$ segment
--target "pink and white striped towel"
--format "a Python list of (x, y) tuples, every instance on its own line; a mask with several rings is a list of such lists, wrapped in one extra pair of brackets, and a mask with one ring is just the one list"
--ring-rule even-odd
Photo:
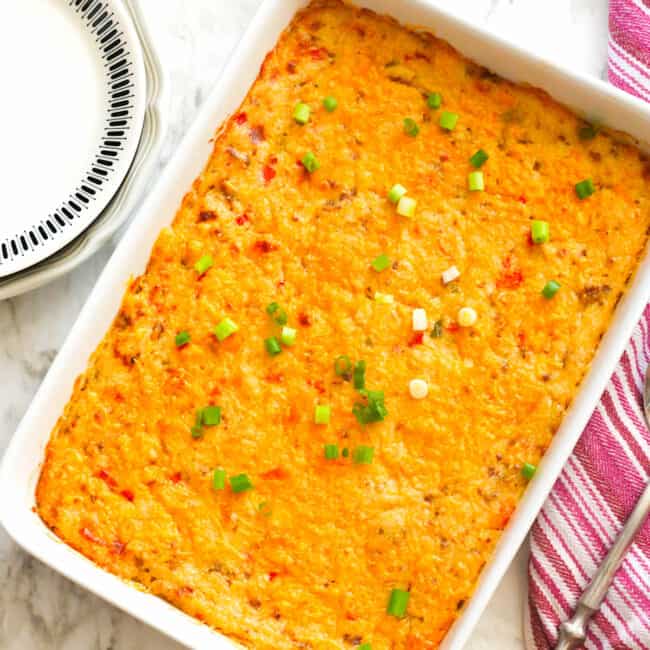
[(650, 0), (610, 0), (608, 55), (608, 76), (611, 83), (628, 92), (650, 102)]
[[(598, 406), (532, 529), (526, 638), (528, 648), (542, 650), (555, 647), (558, 624), (571, 616), (578, 600), (639, 497), (650, 472), (650, 435), (642, 415), (641, 392), (645, 370), (650, 360), (650, 304), (646, 310)], [(618, 572), (603, 604), (589, 626), (586, 648), (650, 650), (650, 518), (642, 528)], [(608, 77), (611, 83), (650, 102), (650, 0), (610, 0)]]

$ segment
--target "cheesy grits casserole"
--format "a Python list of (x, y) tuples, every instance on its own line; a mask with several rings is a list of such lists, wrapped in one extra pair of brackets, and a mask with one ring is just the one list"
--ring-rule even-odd
[(50, 530), (92, 561), (248, 647), (376, 650), (436, 648), (459, 614), (573, 398), (616, 305), (644, 251), (650, 226), (650, 162), (622, 137), (585, 122), (540, 91), (508, 82), (461, 56), (446, 43), (337, 0), (317, 0), (297, 15), (267, 58), (245, 101), (215, 138), (212, 156), (184, 199), (171, 226), (161, 231), (144, 274), (131, 282), (113, 324), (89, 362), (53, 432), (37, 489), (37, 511)]

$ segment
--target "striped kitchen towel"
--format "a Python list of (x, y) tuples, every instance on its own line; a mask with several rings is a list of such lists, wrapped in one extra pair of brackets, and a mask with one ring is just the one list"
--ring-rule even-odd
[[(643, 418), (641, 393), (645, 370), (650, 360), (650, 304), (645, 311), (598, 406), (532, 529), (527, 620), (527, 644), (529, 648), (545, 649), (554, 647), (559, 624), (571, 616), (578, 600), (642, 492), (650, 469), (650, 435)], [(650, 648), (650, 520), (648, 520), (629, 549), (600, 610), (593, 618), (588, 631), (587, 648)]]
[(650, 0), (610, 0), (608, 55), (608, 77), (610, 82), (622, 89), (645, 100), (650, 102)]
[[(649, 304), (581, 438), (543, 508), (531, 532), (526, 637), (527, 647), (539, 650), (552, 648), (556, 645), (559, 624), (571, 616), (578, 600), (640, 496), (650, 472), (650, 435), (642, 414), (642, 387), (645, 371), (650, 361), (650, 308)], [(590, 623), (585, 648), (650, 649), (650, 523), (648, 519), (631, 546), (602, 606)], [(611, 84), (650, 102), (650, 0), (610, 0), (608, 74)]]

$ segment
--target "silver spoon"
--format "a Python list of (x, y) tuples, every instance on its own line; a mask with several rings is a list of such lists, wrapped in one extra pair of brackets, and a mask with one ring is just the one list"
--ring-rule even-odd
[[(598, 569), (578, 602), (576, 609), (572, 618), (562, 623), (559, 628), (559, 638), (555, 650), (568, 650), (582, 646), (586, 638), (587, 627), (591, 618), (599, 609), (606, 595), (612, 580), (621, 563), (628, 548), (650, 511), (650, 481), (649, 481), (635, 507), (607, 555)], [(643, 395), (643, 407), (646, 423), (650, 428), (650, 366), (646, 372)]]

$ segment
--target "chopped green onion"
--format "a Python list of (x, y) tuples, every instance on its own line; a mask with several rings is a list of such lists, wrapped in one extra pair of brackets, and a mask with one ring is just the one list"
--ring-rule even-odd
[(323, 105), (325, 109), (329, 112), (331, 112), (335, 111), (338, 106), (338, 102), (335, 97), (329, 96), (323, 100)]
[(375, 302), (382, 304), (394, 304), (394, 298), (392, 294), (387, 294), (380, 292), (375, 292), (374, 297)]
[(384, 403), (384, 393), (380, 391), (369, 391), (363, 390), (362, 393), (367, 399), (367, 403), (357, 402), (354, 404), (352, 412), (359, 423), (363, 425), (376, 422), (383, 421), (388, 413)]
[(418, 125), (414, 119), (410, 118), (405, 118), (403, 121), (403, 127), (404, 133), (412, 137), (416, 137), (420, 130)]
[(468, 186), (470, 191), (482, 191), (485, 189), (483, 172), (479, 171), (475, 171), (468, 174)]
[(200, 276), (201, 275), (205, 274), (209, 268), (210, 268), (214, 265), (213, 258), (209, 255), (204, 255), (197, 261), (194, 268)]
[(212, 485), (213, 489), (218, 490), (223, 490), (225, 487), (226, 474), (225, 470), (221, 469), (215, 469), (213, 475), (212, 481)]
[(434, 324), (430, 334), (432, 338), (438, 338), (442, 336), (443, 330), (443, 325), (442, 320), (437, 320)]
[(390, 258), (385, 254), (381, 254), (372, 261), (371, 265), (376, 272), (382, 272), (390, 266), (391, 262)]
[(401, 198), (407, 193), (407, 189), (403, 186), (399, 184), (395, 184), (388, 193), (388, 199), (393, 203), (398, 203)]
[(532, 241), (536, 244), (540, 244), (544, 243), (548, 241), (550, 237), (550, 230), (549, 223), (545, 221), (539, 220), (533, 220), (531, 223), (531, 237)]
[(336, 358), (334, 365), (335, 372), (337, 376), (344, 377), (349, 374), (352, 368), (352, 364), (350, 358), (346, 355), (341, 355)]
[(266, 311), (273, 319), (278, 325), (282, 326), (286, 325), (288, 321), (288, 317), (286, 311), (276, 302), (272, 302), (267, 306)]
[(360, 645), (359, 645), (357, 649), (358, 650), (372, 650), (372, 648), (371, 643), (364, 643)]
[(354, 463), (359, 464), (371, 464), (373, 459), (374, 453), (374, 448), (369, 446), (361, 445), (356, 447), (353, 453), (353, 459)]
[(585, 179), (575, 185), (575, 190), (577, 195), (579, 199), (583, 200), (588, 197), (592, 195), (595, 191), (595, 187), (591, 179)]
[(300, 102), (295, 107), (293, 115), (294, 120), (299, 124), (303, 125), (309, 122), (311, 110), (307, 104)]
[(202, 438), (204, 434), (203, 427), (204, 422), (203, 419), (203, 409), (196, 410), (195, 420), (195, 424), (192, 426), (191, 431), (192, 437), (196, 439)]
[(331, 415), (331, 407), (328, 405), (319, 405), (321, 404), (315, 406), (314, 415), (314, 420), (315, 424), (321, 425), (325, 425), (329, 424)]
[(362, 360), (356, 363), (354, 367), (353, 374), (353, 378), (354, 388), (357, 390), (361, 390), (365, 388), (365, 378), (366, 362)]
[(328, 460), (333, 460), (338, 459), (339, 455), (339, 449), (337, 444), (325, 444), (324, 449), (324, 457)]
[(414, 199), (407, 196), (403, 196), (399, 201), (397, 207), (397, 213), (405, 217), (410, 218), (414, 217), (417, 205), (417, 201)]
[(346, 446), (342, 451), (342, 457), (343, 457), (347, 458), (349, 455), (349, 450)]
[(276, 336), (264, 339), (264, 343), (266, 350), (270, 356), (275, 356), (281, 353), (281, 348), (280, 343)]
[(175, 340), (175, 344), (177, 347), (181, 347), (185, 345), (190, 342), (191, 338), (190, 334), (186, 331), (181, 331), (176, 335)]
[(234, 476), (230, 477), (230, 483), (231, 489), (233, 493), (240, 493), (248, 490), (253, 488), (253, 485), (249, 478), (246, 474), (241, 474)]
[(441, 93), (437, 92), (433, 92), (428, 95), (427, 99), (427, 103), (428, 107), (432, 109), (437, 109), (441, 107), (442, 101), (442, 97)]
[(282, 344), (286, 346), (293, 346), (295, 343), (297, 335), (297, 330), (286, 326), (284, 326), (281, 331), (280, 339)]
[(346, 381), (350, 381), (350, 372), (352, 369), (352, 362), (347, 354), (342, 354), (334, 359), (334, 371), (337, 377), (343, 377)]
[(554, 280), (549, 280), (546, 284), (542, 290), (542, 295), (547, 299), (552, 299), (559, 290), (561, 286), (558, 282)]
[(206, 426), (215, 426), (220, 424), (221, 420), (221, 407), (215, 406), (208, 406), (203, 408), (201, 412), (201, 423)]
[(302, 163), (305, 169), (310, 173), (314, 172), (320, 168), (320, 163), (317, 159), (315, 155), (310, 151), (305, 154), (302, 160)]
[(522, 465), (521, 470), (521, 474), (527, 481), (531, 480), (534, 476), (537, 470), (536, 466), (532, 464), (527, 462)]
[(472, 166), (478, 169), (487, 161), (489, 157), (487, 153), (484, 150), (480, 149), (470, 157), (469, 161)]
[(229, 318), (224, 318), (215, 328), (215, 334), (220, 342), (222, 342), (227, 338), (239, 330), (238, 325)]
[(406, 612), (410, 596), (408, 591), (400, 589), (393, 589), (391, 591), (387, 608), (387, 614), (400, 618), (404, 616)]
[(440, 116), (439, 123), (440, 127), (446, 130), (450, 131), (454, 129), (459, 119), (459, 115), (454, 113), (445, 111)]
[(590, 124), (582, 124), (578, 129), (578, 133), (579, 139), (584, 141), (594, 139), (600, 130), (597, 126)]

